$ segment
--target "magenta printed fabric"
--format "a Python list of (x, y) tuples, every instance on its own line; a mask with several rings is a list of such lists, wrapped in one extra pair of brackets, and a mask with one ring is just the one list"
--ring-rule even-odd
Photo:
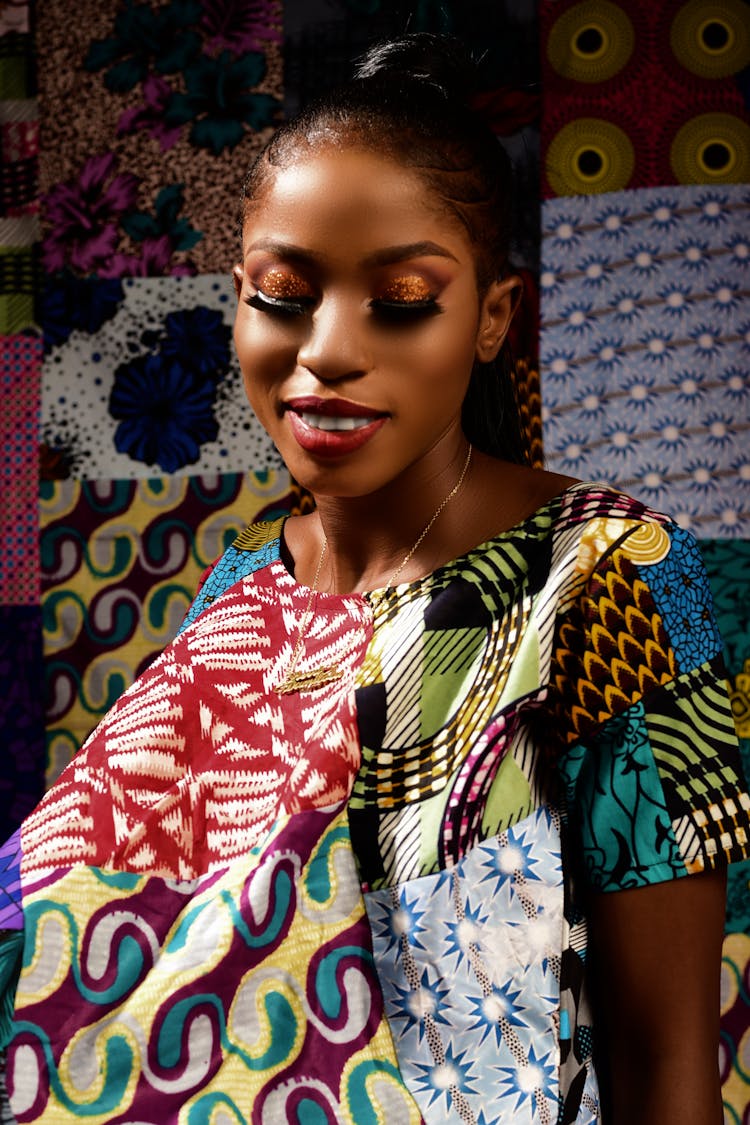
[(0, 527), (3, 549), (0, 553), (0, 602), (9, 605), (33, 605), (38, 603), (40, 586), (38, 537), (38, 429), (41, 387), (42, 344), (38, 336), (29, 333), (0, 338), (4, 358), (0, 371), (0, 395), (3, 401), (0, 416), (0, 445), (2, 452)]

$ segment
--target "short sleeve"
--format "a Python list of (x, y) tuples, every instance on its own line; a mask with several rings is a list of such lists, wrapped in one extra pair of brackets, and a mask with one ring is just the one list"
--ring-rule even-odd
[(272, 521), (251, 524), (243, 530), (221, 556), (206, 568), (200, 577), (195, 597), (188, 609), (178, 631), (178, 635), (194, 623), (197, 617), (238, 581), (274, 561), (279, 557), (280, 536), (284, 521), (284, 516)]
[(658, 882), (747, 858), (750, 838), (750, 806), (728, 694), (721, 641), (715, 621), (706, 571), (696, 542), (690, 533), (673, 525), (645, 524), (627, 531), (594, 565), (579, 596), (558, 627), (556, 646), (556, 685), (560, 715), (568, 740), (558, 762), (573, 834), (580, 846), (587, 879), (595, 889), (608, 891)]

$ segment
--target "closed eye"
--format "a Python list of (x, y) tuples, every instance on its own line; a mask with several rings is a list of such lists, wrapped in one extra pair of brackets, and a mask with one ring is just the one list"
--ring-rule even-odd
[(295, 297), (281, 298), (268, 296), (259, 290), (245, 299), (248, 305), (266, 314), (282, 317), (292, 317), (303, 316), (310, 312), (315, 302), (315, 297)]
[(381, 298), (377, 298), (370, 301), (369, 306), (374, 316), (379, 320), (392, 325), (407, 324), (434, 316), (444, 311), (442, 306), (433, 296), (421, 300), (399, 301), (392, 301)]

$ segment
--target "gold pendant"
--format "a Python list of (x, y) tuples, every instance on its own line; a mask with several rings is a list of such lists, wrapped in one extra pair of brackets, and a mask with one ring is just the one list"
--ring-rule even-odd
[(305, 691), (311, 691), (336, 681), (342, 678), (343, 673), (340, 669), (333, 667), (315, 669), (307, 672), (288, 671), (281, 682), (273, 689), (280, 694), (288, 694)]

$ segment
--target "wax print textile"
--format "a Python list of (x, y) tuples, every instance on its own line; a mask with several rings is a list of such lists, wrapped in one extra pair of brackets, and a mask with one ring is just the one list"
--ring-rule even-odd
[(280, 118), (281, 70), (281, 6), (278, 0), (261, 0), (241, 8), (184, 0), (128, 5), (81, 0), (72, 22), (66, 0), (47, 0), (37, 11), (36, 41), (39, 85), (45, 117), (45, 140), (40, 152), (40, 182), (46, 223), (43, 250), (45, 269), (52, 274), (64, 269), (78, 276), (112, 277), (229, 274), (237, 253), (238, 181)]
[(0, 9), (0, 336), (10, 336), (35, 328), (35, 297), (38, 284), (35, 244), (39, 239), (37, 181), (37, 166), (39, 137), (33, 62), (34, 43), (29, 30), (28, 5), (13, 5), (10, 10)]
[(542, 326), (542, 390), (545, 448), (550, 468), (577, 476), (590, 475), (611, 480), (647, 503), (671, 512), (681, 524), (702, 537), (746, 538), (750, 524), (750, 328), (745, 299), (750, 275), (750, 240), (747, 235), (750, 189), (744, 185), (657, 188), (550, 200), (543, 207)]
[[(748, 1063), (750, 1056), (750, 1019), (748, 1015), (747, 997), (750, 992), (750, 935), (740, 932), (730, 932), (725, 938), (723, 949), (721, 984), (721, 1028), (719, 1060), (726, 1121), (741, 1121), (743, 1125), (750, 1119), (747, 1091), (750, 1074)], [(746, 868), (744, 896), (746, 903), (750, 890), (750, 880)]]
[[(712, 588), (717, 620), (725, 646), (726, 659), (732, 682), (731, 687), (732, 709), (745, 763), (746, 774), (750, 774), (750, 543), (746, 541), (722, 540), (704, 540), (701, 546)], [(750, 899), (745, 902), (745, 921), (750, 927)]]
[(47, 784), (53, 782), (120, 694), (172, 639), (191, 601), (201, 572), (234, 538), (246, 523), (248, 511), (255, 511), (259, 518), (272, 518), (299, 503), (299, 493), (285, 472), (150, 477), (138, 480), (46, 480), (41, 487), (41, 561), (43, 580), (44, 643), (47, 656)]
[[(544, 260), (559, 213), (547, 205), (569, 203), (572, 226), (590, 226), (595, 251), (611, 252), (621, 219), (643, 243), (633, 248), (648, 269), (653, 246), (660, 250), (652, 278), (665, 280), (661, 290), (648, 292), (647, 277), (629, 278), (627, 256), (614, 251), (615, 271), (623, 286), (606, 291), (607, 306), (595, 291), (595, 257), (579, 269), (575, 248), (554, 295), (561, 300), (547, 324), (549, 302), (543, 288), (541, 352), (560, 368), (572, 357), (576, 366), (577, 386), (562, 387), (551, 367), (542, 360), (543, 437), (549, 462), (559, 465), (567, 452), (582, 464), (570, 472), (607, 476), (647, 502), (673, 512), (705, 542), (724, 539), (724, 572), (708, 567), (717, 594), (725, 585), (723, 573), (734, 570), (747, 540), (747, 490), (748, 358), (745, 348), (747, 278), (740, 262), (728, 287), (721, 276), (730, 262), (725, 248), (734, 240), (746, 260), (747, 208), (721, 210), (722, 240), (707, 234), (705, 213), (695, 204), (702, 191), (736, 194), (750, 181), (750, 24), (746, 0), (630, 0), (544, 0), (539, 8), (543, 90), (541, 127)], [(742, 948), (736, 929), (749, 893), (741, 864), (731, 876), (727, 923), (733, 946), (725, 948), (725, 964), (736, 965), (730, 1011), (722, 1017), (725, 1125), (750, 1124), (750, 1070), (746, 1030), (750, 1019), (746, 965), (736, 961)], [(620, 299), (639, 337), (629, 337), (616, 366), (600, 371), (604, 396), (588, 385), (586, 362), (613, 356), (605, 328), (626, 326), (611, 323)], [(664, 217), (676, 198), (684, 250), (694, 255), (695, 268), (689, 279), (670, 231), (648, 230), (639, 219), (649, 198), (664, 197)], [(669, 387), (644, 345), (657, 348), (663, 329), (672, 333), (664, 371), (676, 381)], [(704, 362), (684, 328), (690, 318), (706, 344), (713, 333), (718, 347)], [(740, 456), (726, 460), (730, 442), (723, 418), (726, 409), (739, 429)], [(589, 336), (590, 348), (574, 332), (589, 321), (589, 306), (603, 327)], [(735, 702), (741, 694), (742, 663), (730, 667)], [(739, 634), (731, 615), (721, 618), (726, 641)], [(733, 309), (711, 309), (711, 300), (722, 289)], [(716, 363), (727, 356), (727, 343), (742, 353), (717, 370)], [(587, 418), (599, 399), (608, 418)], [(600, 225), (596, 214), (607, 215), (609, 231)], [(710, 257), (707, 270), (701, 266), (704, 249)], [(726, 378), (724, 395), (717, 381)]]
[(220, 1112), (233, 1121), (279, 1122), (343, 1113), (347, 1120), (421, 1120), (399, 1076), (373, 968), (370, 939), (342, 805), (357, 764), (357, 741), (348, 685), (369, 633), (359, 599), (337, 600), (328, 614), (319, 614), (310, 638), (344, 670), (344, 681), (284, 708), (263, 687), (285, 661), (308, 595), (279, 566), (237, 586), (156, 661), (124, 697), (5, 851), (8, 896), (3, 924), (20, 941), (19, 868), (27, 968), (19, 982), (17, 1022), (7, 1065), (11, 1107), (18, 1121), (139, 1120), (210, 1121)]
[(747, 76), (750, 63), (750, 37), (745, 0), (629, 0), (626, 4), (603, 0), (545, 0), (540, 6), (544, 95), (542, 134), (544, 195), (596, 194), (655, 185), (741, 183), (750, 181), (750, 125), (747, 113)]
[(177, 475), (243, 471), (249, 463), (258, 471), (283, 467), (277, 449), (249, 409), (232, 341), (232, 326), (236, 301), (229, 275), (208, 275), (197, 278), (131, 278), (94, 281), (63, 276), (47, 285), (43, 306), (45, 346), (41, 431), (44, 444), (67, 464), (70, 475), (79, 478), (140, 478), (163, 472)]
[[(738, 1113), (737, 1120), (750, 1119), (750, 1098), (748, 1092), (750, 1077), (750, 1008), (747, 1002), (750, 988), (750, 861), (731, 866), (728, 875), (726, 930), (722, 962), (722, 1000), (720, 1062), (725, 1102)], [(746, 776), (750, 776), (750, 542), (734, 540), (706, 540), (701, 545), (713, 591), (718, 624), (725, 642), (725, 652), (730, 678), (730, 695)]]
[(28, 4), (13, 0), (0, 4), (0, 392), (3, 398), (0, 413), (0, 544), (0, 726), (3, 732), (3, 754), (0, 769), (0, 820), (7, 825), (20, 823), (41, 797), (44, 787), (45, 749), (43, 703), (39, 687), (43, 679), (37, 496), (38, 424), (41, 388), (41, 342), (35, 331), (35, 243), (39, 238), (37, 176), (39, 134)]
[[(399, 1057), (426, 1114), (453, 1114), (482, 1098), (484, 1107), (492, 1104), (482, 1070), (493, 1034), (499, 1038), (493, 1049), (504, 1055), (506, 1092), (517, 1112), (545, 1112), (551, 1072), (550, 1057), (524, 1055), (523, 1040), (531, 1014), (524, 998), (556, 991), (544, 946), (561, 906), (554, 880), (545, 881), (561, 860), (560, 845), (549, 847), (557, 828), (541, 812), (534, 738), (517, 733), (523, 722), (512, 706), (502, 709), (452, 782), (442, 723), (451, 715), (447, 743), (454, 747), (483, 727), (478, 711), (484, 703), (490, 714), (513, 656), (517, 658), (515, 675), (535, 683), (538, 644), (533, 622), (525, 618), (487, 653), (482, 673), (477, 666), (481, 646), (477, 604), (465, 594), (449, 612), (463, 628), (448, 631), (447, 597), (436, 597), (432, 581), (407, 588), (405, 599), (391, 594), (390, 612), (376, 610), (376, 631), (357, 697), (364, 760), (348, 808), (354, 843), (366, 887), (368, 907)], [(680, 782), (666, 765), (676, 750), (659, 712), (662, 707), (673, 714), (679, 692), (671, 688), (644, 704), (620, 699), (623, 714), (596, 746), (604, 750), (602, 770), (596, 771), (583, 744), (575, 740), (565, 767), (573, 800), (589, 808), (597, 786), (616, 793), (643, 818), (628, 824), (612, 815), (618, 800), (605, 811), (606, 839), (601, 838), (602, 811), (591, 817), (585, 844), (592, 877), (601, 888), (671, 877), (683, 869), (676, 846), (664, 847), (661, 833), (669, 817), (659, 792), (665, 786), (674, 812), (681, 806)], [(598, 694), (602, 669), (593, 663), (626, 646), (643, 679), (663, 673), (667, 660), (663, 634), (647, 639), (634, 620), (652, 617), (653, 608), (634, 582), (631, 595), (623, 593), (633, 578), (626, 559), (619, 562), (620, 573), (608, 575), (597, 595), (606, 611), (583, 638), (567, 635), (556, 656), (581, 698), (578, 723), (591, 725), (595, 711), (613, 706)], [(583, 1063), (588, 1057), (588, 1031), (580, 953), (585, 946), (585, 928), (579, 918), (571, 926), (569, 950), (563, 959), (566, 1003), (562, 1017), (574, 1046), (565, 1053), (562, 1081), (573, 1091), (568, 1100), (593, 1116), (596, 1100)], [(523, 935), (539, 958), (523, 980), (498, 991), (482, 964), (484, 950), (507, 951), (507, 940), (490, 927), (493, 878), (501, 888), (503, 917), (530, 915), (534, 923)], [(498, 559), (487, 552), (471, 578), (496, 610), (511, 604), (539, 527), (519, 529)], [(685, 566), (684, 583), (698, 580), (689, 612), (702, 617), (706, 608), (704, 578), (684, 533), (674, 528), (674, 554)], [(242, 568), (244, 551), (233, 549), (225, 557), (190, 612), (197, 615)], [(631, 537), (630, 553), (642, 564), (647, 558), (666, 589), (671, 571), (666, 558), (657, 566), (659, 536), (653, 527)], [(713, 690), (697, 690), (705, 715), (717, 707), (715, 750), (721, 755), (734, 741), (725, 706)], [(580, 552), (586, 569), (623, 525), (592, 522)], [(684, 668), (696, 658), (674, 608), (667, 616)], [(717, 652), (717, 632), (704, 626), (699, 642), (706, 654)], [(498, 840), (462, 855), (467, 841), (497, 830)], [(584, 669), (574, 667), (570, 653), (590, 649), (596, 654)], [(700, 763), (686, 761), (686, 769), (702, 787)], [(433, 969), (445, 958), (451, 972), (441, 981)], [(584, 492), (576, 517), (593, 516)], [(643, 516), (640, 505), (626, 506), (617, 516)], [(484, 944), (467, 956), (466, 945), (483, 933)], [(675, 817), (675, 833), (685, 843), (685, 824)], [(531, 1095), (527, 1086), (533, 1074), (542, 1083)], [(537, 1012), (537, 1034), (551, 1015)], [(653, 752), (666, 776), (655, 776)], [(435, 842), (435, 824), (443, 825), (443, 838)], [(248, 533), (246, 545), (257, 547), (257, 535)], [(639, 601), (637, 615), (628, 604), (630, 596)], [(498, 951), (491, 963), (495, 971), (503, 956)], [(515, 753), (503, 752), (514, 738)], [(450, 878), (444, 867), (456, 863)]]
[[(237, 1122), (305, 1121), (307, 1114), (339, 1111), (357, 1123), (379, 1109), (416, 1122), (594, 1122), (598, 1106), (584, 978), (585, 928), (569, 883), (570, 847), (582, 846), (589, 880), (603, 890), (677, 877), (746, 853), (750, 799), (740, 786), (728, 699), (721, 697), (720, 646), (699, 561), (688, 533), (619, 493), (586, 484), (572, 488), (512, 529), (417, 582), (366, 596), (318, 594), (309, 618), (310, 592), (291, 578), (279, 557), (282, 520), (246, 529), (207, 575), (180, 635), (123, 696), (6, 849), (5, 961), (21, 942), (25, 949), (8, 1054), (8, 1090), (18, 1122), (93, 1119), (124, 1122), (146, 1112), (199, 1122), (219, 1106)], [(274, 690), (289, 665), (303, 619), (307, 621), (299, 671), (331, 666), (342, 675), (313, 692), (285, 697)], [(567, 797), (558, 808), (548, 800), (557, 762)], [(567, 840), (565, 805), (586, 828), (580, 840)], [(635, 766), (637, 801), (618, 800), (629, 786)], [(693, 718), (688, 737), (676, 717)], [(695, 728), (695, 710), (713, 721)]]
[(3, 547), (0, 557), (0, 601), (8, 605), (35, 605), (39, 602), (40, 586), (38, 539), (38, 508), (36, 474), (38, 462), (38, 425), (40, 404), (42, 347), (38, 335), (20, 333), (0, 340), (5, 356), (0, 375), (0, 399), (3, 403), (0, 418), (0, 447), (2, 451), (0, 526), (0, 541)]

